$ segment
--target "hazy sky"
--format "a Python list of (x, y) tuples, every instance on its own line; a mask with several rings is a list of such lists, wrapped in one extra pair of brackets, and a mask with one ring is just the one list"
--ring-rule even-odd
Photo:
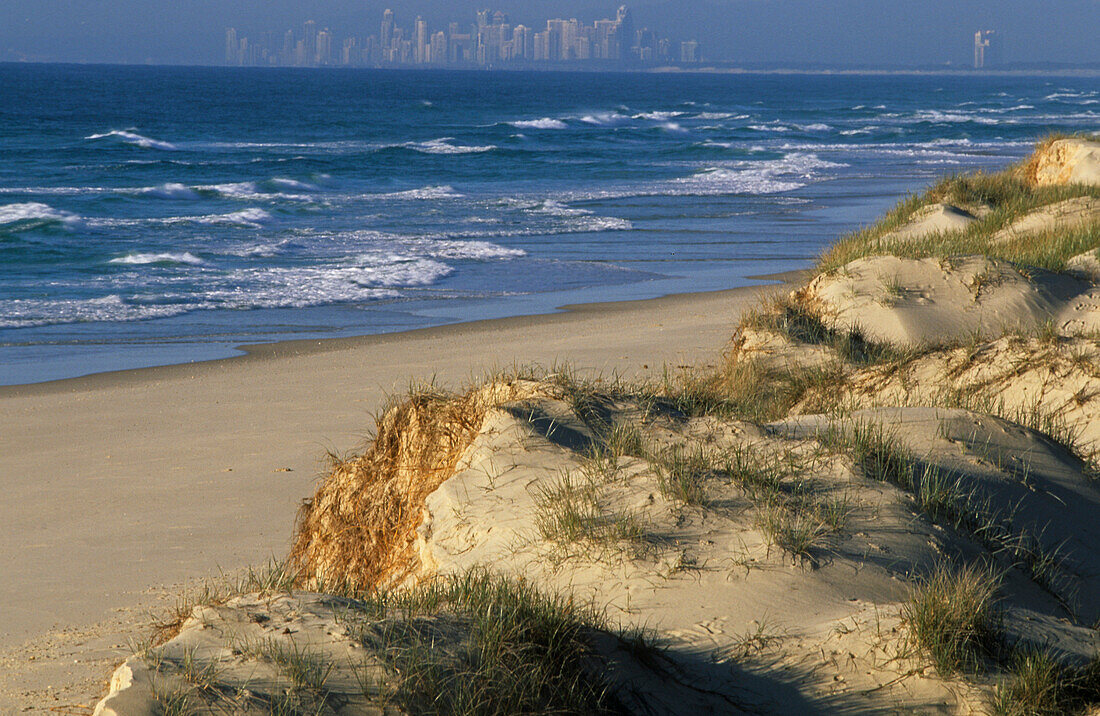
[[(995, 29), (1005, 36), (1006, 61), (1100, 63), (1100, 0), (637, 0), (631, 3), (637, 27), (650, 27), (677, 40), (699, 39), (708, 58), (738, 61), (845, 64), (933, 64), (970, 62), (972, 35), (978, 29)], [(509, 12), (513, 22), (543, 27), (547, 17), (576, 17), (585, 22), (612, 15), (619, 2), (592, 0), (496, 0), (492, 2), (461, 0), (390, 0), (135, 0), (0, 0), (0, 61), (21, 59), (71, 61), (184, 63), (216, 63), (221, 59), (225, 26), (235, 26), (245, 35), (296, 27), (309, 18), (339, 34), (377, 34), (382, 10), (393, 6), (401, 25), (408, 27), (418, 13), (439, 29), (450, 20), (472, 21), (475, 10), (484, 6)]]

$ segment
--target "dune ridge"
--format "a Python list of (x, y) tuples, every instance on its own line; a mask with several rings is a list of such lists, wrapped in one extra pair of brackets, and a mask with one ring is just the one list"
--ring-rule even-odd
[(839, 241), (804, 285), (763, 304), (736, 329), (726, 352), (707, 365), (667, 370), (661, 380), (631, 381), (579, 374), (566, 367), (512, 370), (452, 393), (429, 385), (395, 401), (379, 418), (372, 441), (360, 455), (334, 458), (330, 473), (301, 511), (289, 560), (181, 608), (163, 630), (117, 670), (96, 715), (155, 713), (509, 713), (551, 710), (564, 713), (826, 713), (831, 712), (1082, 713), (1100, 706), (1100, 537), (1095, 518), (1100, 507), (1100, 293), (1093, 270), (1100, 245), (1100, 157), (1091, 138), (1058, 138), (1040, 144), (1031, 160), (999, 174), (953, 177), (902, 203), (878, 224)]

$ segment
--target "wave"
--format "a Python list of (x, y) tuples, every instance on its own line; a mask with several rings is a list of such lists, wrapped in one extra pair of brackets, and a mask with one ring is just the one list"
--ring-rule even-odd
[(568, 126), (564, 121), (552, 118), (543, 118), (532, 120), (524, 120), (509, 122), (508, 124), (518, 129), (562, 130), (567, 128)]
[(633, 119), (639, 119), (663, 122), (685, 115), (687, 113), (680, 111), (652, 111), (633, 115)]
[[(248, 201), (290, 201), (311, 202), (315, 201), (315, 197), (304, 194), (296, 194), (274, 191), (267, 191), (257, 182), (247, 181), (208, 185), (194, 187), (197, 191), (228, 199)], [(272, 184), (282, 184), (273, 179)], [(281, 180), (289, 183), (294, 180)]]
[(181, 253), (133, 253), (109, 260), (108, 263), (115, 264), (137, 265), (158, 264), (183, 264), (195, 266), (204, 265), (205, 261), (189, 252)]
[(749, 115), (735, 115), (731, 113), (723, 112), (704, 112), (695, 116), (694, 119), (705, 121), (711, 121), (729, 119), (745, 119), (749, 118)]
[(144, 195), (168, 199), (192, 199), (197, 198), (197, 194), (190, 188), (180, 183), (167, 183), (154, 187), (148, 187), (137, 190), (137, 193)]
[(154, 149), (170, 151), (178, 150), (177, 146), (167, 142), (147, 137), (130, 130), (115, 130), (104, 133), (90, 135), (84, 138), (90, 140), (115, 138), (125, 143), (148, 149)]
[(591, 215), (591, 211), (585, 209), (570, 207), (558, 201), (547, 199), (531, 208), (531, 210), (541, 213), (557, 216), (565, 217), (569, 217)]
[(449, 144), (455, 140), (451, 137), (444, 137), (423, 142), (408, 142), (399, 146), (417, 151), (424, 154), (441, 155), (455, 155), (490, 152), (498, 148), (494, 145), (474, 146)]
[(590, 125), (603, 126), (618, 126), (629, 121), (630, 117), (614, 112), (603, 112), (586, 115), (580, 117), (580, 121)]
[(0, 195), (5, 194), (55, 195), (64, 196), (76, 196), (109, 193), (116, 190), (108, 187), (39, 187), (0, 187)]
[(104, 218), (84, 219), (85, 223), (95, 228), (111, 228), (127, 226), (140, 226), (149, 224), (160, 225), (173, 225), (190, 223), (208, 225), (232, 225), (250, 228), (259, 228), (265, 223), (273, 219), (272, 215), (260, 208), (249, 208), (243, 210), (222, 214), (176, 216), (166, 217), (134, 218)]
[(997, 124), (1000, 120), (959, 112), (943, 112), (936, 110), (919, 110), (913, 117), (914, 121), (919, 122), (942, 123), (959, 123), (972, 122), (982, 124)]
[(292, 179), (280, 177), (275, 177), (269, 180), (273, 184), (277, 186), (305, 191), (317, 191), (320, 189), (316, 185)]
[(85, 299), (24, 299), (0, 300), (0, 328), (19, 328), (70, 323), (99, 322), (127, 322), (174, 316), (192, 310), (186, 307), (167, 305), (132, 304), (116, 293), (107, 296)]
[(445, 185), (439, 186), (429, 186), (418, 189), (408, 190), (382, 194), (372, 195), (366, 195), (369, 197), (396, 199), (423, 200), (436, 200), (443, 199), (462, 198), (464, 195), (456, 191), (453, 186)]
[(813, 132), (822, 131), (828, 131), (832, 129), (830, 125), (823, 123), (812, 123), (814, 124), (805, 125), (800, 128), (804, 130)]
[(677, 133), (688, 133), (688, 130), (679, 124), (675, 122), (665, 122), (661, 124), (661, 128), (668, 132)]
[(755, 125), (750, 125), (746, 128), (756, 131), (773, 132), (786, 132), (791, 131), (790, 127), (779, 124), (762, 125), (759, 124)]
[(55, 209), (48, 205), (36, 202), (30, 202), (0, 205), (0, 231), (7, 232), (14, 230), (24, 230), (49, 225), (59, 225), (69, 228), (81, 222), (83, 218), (78, 215), (70, 212)]
[(194, 217), (179, 217), (184, 221), (192, 221), (203, 224), (232, 224), (257, 228), (262, 224), (272, 219), (271, 215), (262, 209), (254, 208), (248, 208), (240, 211), (217, 215), (210, 215)]

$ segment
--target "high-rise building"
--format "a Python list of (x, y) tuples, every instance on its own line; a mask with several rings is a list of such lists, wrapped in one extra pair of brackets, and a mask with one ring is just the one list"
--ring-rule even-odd
[(996, 31), (990, 30), (976, 32), (974, 38), (974, 69), (980, 69), (990, 66), (996, 66), (1000, 62), (999, 40), (994, 37)]
[(395, 27), (394, 12), (390, 9), (386, 9), (383, 14), (383, 19), (381, 27), (380, 43), (381, 47), (384, 52), (392, 48), (394, 25)]
[(415, 25), (415, 33), (414, 37), (415, 47), (415, 63), (422, 64), (429, 62), (430, 44), (430, 38), (427, 23), (421, 17), (417, 17)]
[(431, 56), (427, 60), (434, 65), (439, 65), (446, 64), (447, 60), (447, 34), (441, 30), (432, 36)]
[(512, 54), (513, 58), (519, 60), (530, 59), (531, 55), (531, 49), (529, 45), (529, 29), (525, 25), (519, 24), (513, 29), (512, 36)]
[(696, 40), (682, 42), (680, 46), (680, 61), (683, 63), (696, 63), (701, 62), (699, 48), (699, 44)]
[(315, 60), (317, 55), (317, 36), (316, 23), (311, 20), (305, 23), (303, 29), (303, 38), (305, 56), (305, 60), (303, 64), (315, 64)]
[(225, 45), (225, 63), (228, 65), (235, 65), (240, 64), (238, 51), (239, 49), (236, 29), (231, 27), (226, 30)]
[(317, 43), (316, 55), (314, 59), (315, 64), (320, 65), (329, 65), (332, 61), (332, 36), (329, 30), (326, 28), (317, 33)]
[(635, 39), (635, 28), (632, 13), (626, 5), (623, 5), (618, 8), (616, 20), (617, 24), (616, 34), (618, 42), (618, 53), (609, 59), (617, 59), (621, 60), (629, 58)]

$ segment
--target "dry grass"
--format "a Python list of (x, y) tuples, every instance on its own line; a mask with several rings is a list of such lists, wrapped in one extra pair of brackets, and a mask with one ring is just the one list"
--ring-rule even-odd
[(344, 584), (350, 588), (369, 589), (400, 582), (417, 569), (415, 537), (426, 497), (452, 475), (460, 456), (476, 436), (490, 407), (549, 394), (553, 388), (546, 383), (505, 377), (457, 394), (431, 387), (413, 390), (405, 401), (387, 408), (376, 422), (375, 437), (364, 454), (347, 459), (332, 457), (331, 471), (312, 499), (305, 501), (299, 512), (297, 531), (289, 560), (309, 584)]
[[(1035, 152), (1023, 163), (995, 173), (980, 172), (946, 177), (922, 194), (907, 197), (876, 224), (843, 237), (822, 256), (817, 269), (819, 273), (833, 271), (858, 258), (887, 254), (910, 258), (941, 257), (970, 254), (982, 254), (1020, 264), (1058, 271), (1063, 269), (1067, 258), (1100, 246), (1100, 229), (1095, 222), (1090, 226), (1070, 231), (1061, 230), (1018, 237), (1006, 242), (992, 241), (995, 233), (1035, 209), (1064, 200), (1084, 196), (1100, 197), (1100, 187), (1076, 185), (1038, 187), (1034, 183), (1040, 155), (1065, 135), (1052, 135), (1037, 145)], [(888, 240), (888, 235), (908, 222), (915, 212), (938, 201), (973, 210), (981, 207), (989, 213), (963, 231), (936, 234), (899, 241)]]
[(994, 607), (999, 581), (988, 569), (972, 567), (956, 570), (941, 566), (911, 590), (902, 607), (902, 616), (907, 626), (910, 645), (929, 660), (941, 675), (948, 676), (960, 671), (976, 670), (985, 658), (992, 654), (997, 644)]

